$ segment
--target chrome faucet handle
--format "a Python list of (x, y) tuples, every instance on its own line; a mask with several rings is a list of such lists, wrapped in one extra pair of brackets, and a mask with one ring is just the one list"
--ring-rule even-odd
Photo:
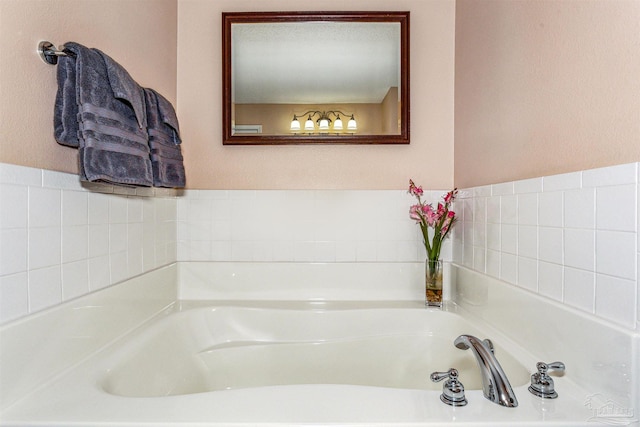
[(430, 379), (434, 382), (438, 382), (443, 380), (448, 379), (443, 385), (443, 392), (440, 396), (441, 401), (452, 406), (463, 406), (468, 403), (464, 393), (464, 386), (458, 379), (458, 371), (452, 367), (449, 371), (443, 372), (434, 372), (430, 375)]
[(565, 371), (565, 364), (561, 362), (546, 363), (542, 362), (538, 362), (536, 365), (538, 372), (531, 375), (531, 384), (528, 389), (533, 394), (539, 397), (552, 399), (558, 397), (558, 395), (554, 388), (554, 380), (546, 373), (550, 370)]

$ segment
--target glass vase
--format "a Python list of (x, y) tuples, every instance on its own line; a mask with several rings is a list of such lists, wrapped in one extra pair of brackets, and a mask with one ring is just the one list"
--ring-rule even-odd
[(427, 259), (425, 264), (425, 305), (429, 307), (441, 307), (443, 299), (443, 260), (431, 260)]

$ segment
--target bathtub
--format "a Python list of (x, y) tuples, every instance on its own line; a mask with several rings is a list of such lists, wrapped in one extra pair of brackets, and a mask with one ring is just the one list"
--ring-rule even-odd
[[(554, 377), (560, 397), (554, 400), (537, 398), (526, 390), (537, 360), (534, 349), (526, 348), (484, 317), (454, 300), (447, 302), (442, 310), (425, 308), (420, 300), (315, 300), (238, 300), (178, 299), (166, 305), (159, 300), (156, 313), (132, 327), (119, 330), (76, 362), (62, 369), (2, 411), (1, 425), (90, 426), (137, 426), (314, 425), (411, 426), (460, 425), (540, 425), (572, 426), (589, 425), (593, 415), (584, 398), (593, 394), (574, 378), (568, 361), (567, 375)], [(455, 347), (452, 341), (463, 333), (493, 340), (495, 353), (509, 379), (519, 401), (518, 408), (504, 408), (484, 399), (479, 369), (472, 353)], [(439, 400), (442, 384), (430, 382), (429, 373), (443, 370), (456, 367), (470, 404), (463, 407), (450, 407)]]
[[(108, 374), (96, 381), (104, 391), (113, 395), (131, 397), (160, 397), (224, 391), (284, 386), (289, 390), (295, 386), (316, 384), (386, 388), (405, 390), (440, 390), (443, 386), (429, 381), (430, 372), (457, 368), (468, 391), (482, 388), (480, 373), (473, 355), (454, 347), (451, 339), (465, 333), (479, 335), (484, 334), (458, 314), (436, 310), (426, 310), (422, 307), (387, 308), (379, 304), (374, 308), (338, 308), (329, 304), (300, 305), (283, 308), (281, 303), (257, 306), (217, 306), (183, 310), (151, 326), (140, 335), (130, 339), (110, 358), (105, 370)], [(515, 386), (526, 384), (529, 379), (528, 370), (510, 354), (500, 350), (502, 367), (510, 373)]]

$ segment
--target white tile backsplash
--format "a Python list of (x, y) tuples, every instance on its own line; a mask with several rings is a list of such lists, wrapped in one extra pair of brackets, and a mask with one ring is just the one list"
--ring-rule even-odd
[(147, 197), (135, 196), (136, 190), (121, 191), (110, 185), (80, 183), (76, 175), (0, 163), (0, 323), (10, 321), (110, 285), (116, 282), (175, 261), (176, 257), (176, 204), (168, 201), (178, 195), (174, 190), (147, 189), (143, 192)]
[(538, 205), (538, 223), (540, 226), (559, 227), (563, 226), (563, 192), (544, 192), (539, 194)]
[(49, 267), (30, 270), (28, 274), (29, 312), (35, 312), (53, 306), (62, 302), (62, 292), (61, 269), (61, 265), (57, 264)]
[(499, 251), (501, 248), (501, 231), (500, 224), (491, 223), (487, 223), (486, 232), (486, 245), (487, 249)]
[[(464, 265), (522, 287), (633, 330), (640, 322), (640, 292), (638, 287), (639, 237), (637, 232), (640, 221), (638, 213), (638, 164), (634, 163), (585, 171), (492, 185), (486, 204), (487, 212), (486, 221), (460, 222), (459, 239), (454, 239), (454, 253), (470, 254), (483, 257), (477, 264), (474, 259), (464, 258)], [(465, 204), (473, 206), (476, 192), (468, 189), (461, 192)], [(476, 229), (486, 230), (485, 252), (481, 251), (483, 241), (475, 241)]]
[(539, 239), (538, 252), (538, 258), (542, 261), (559, 264), (561, 265), (563, 261), (564, 246), (563, 241), (563, 231), (561, 228), (545, 227), (538, 227), (538, 235)]
[(606, 230), (627, 231), (636, 232), (636, 184), (629, 184), (627, 185), (609, 186), (596, 189), (596, 228), (600, 230)]
[(89, 242), (92, 242), (89, 246), (88, 256), (91, 258), (94, 257), (107, 255), (109, 252), (109, 224), (98, 224), (96, 225), (89, 225), (88, 229), (89, 237)]
[[(501, 224), (501, 251), (505, 253), (516, 254), (518, 251), (518, 226), (513, 224)], [(464, 246), (469, 246), (467, 240), (465, 240)], [(465, 230), (466, 233), (466, 227)]]
[(42, 186), (43, 175), (43, 171), (39, 169), (10, 164), (0, 163), (0, 183), (7, 184), (15, 184), (25, 186)]
[(485, 273), (492, 277), (499, 278), (500, 276), (500, 252), (496, 250), (490, 250), (490, 249), (486, 251)]
[(611, 231), (596, 231), (596, 272), (627, 279), (635, 280), (636, 276), (636, 238), (635, 233)]
[(127, 247), (127, 223), (113, 223), (109, 225), (109, 253), (115, 253), (119, 252), (126, 251)]
[(504, 224), (518, 224), (518, 197), (514, 195), (507, 195), (501, 197), (500, 209), (501, 217), (500, 223)]
[(543, 295), (558, 301), (562, 301), (563, 297), (563, 269), (562, 265), (540, 261), (538, 265), (538, 292)]
[(17, 273), (27, 271), (28, 259), (28, 228), (15, 228), (13, 229), (4, 229), (0, 230), (0, 276), (3, 276)]
[[(73, 175), (0, 163), (0, 296), (0, 322), (11, 320), (177, 260), (357, 262), (420, 262), (426, 256), (418, 226), (408, 218), (408, 208), (415, 200), (403, 190), (188, 190), (181, 193), (158, 189), (124, 190), (99, 184), (79, 184)], [(631, 329), (640, 323), (640, 294), (637, 283), (638, 243), (638, 164), (630, 164), (461, 190), (454, 207), (460, 219), (442, 250), (443, 257)], [(444, 191), (426, 191), (427, 202), (437, 203)]]
[(586, 229), (576, 229), (566, 228), (564, 231), (564, 266), (595, 272), (595, 234), (594, 230)]
[(0, 196), (2, 199), (2, 203), (0, 203), (0, 228), (4, 229), (9, 228), (26, 228), (28, 225), (28, 187), (16, 185), (0, 183)]
[(563, 303), (590, 313), (595, 312), (595, 273), (591, 270), (578, 269), (564, 266), (563, 291)]
[(596, 315), (623, 325), (630, 327), (634, 327), (636, 310), (635, 304), (636, 280), (628, 280), (601, 274), (596, 274), (595, 309)]
[(88, 193), (80, 191), (63, 191), (62, 196), (62, 226), (75, 226), (88, 224)]
[(528, 225), (520, 225), (517, 229), (518, 241), (517, 248), (517, 252), (519, 256), (524, 257), (531, 258), (535, 259), (538, 255), (538, 228), (534, 226)]
[(486, 211), (487, 218), (487, 222), (495, 224), (496, 223), (500, 223), (501, 219), (501, 197), (496, 196), (492, 196), (487, 198)]
[(561, 174), (543, 177), (543, 191), (547, 192), (551, 191), (552, 192), (564, 190), (576, 189), (581, 187), (582, 178), (582, 174), (579, 172), (574, 172), (572, 173)]
[[(495, 184), (491, 186), (491, 194), (494, 196), (498, 195), (499, 196), (505, 195), (514, 194), (514, 182), (507, 182), (505, 183), (501, 183)], [(460, 190), (460, 194), (462, 195), (464, 194), (464, 190)]]
[(62, 250), (61, 241), (61, 227), (38, 227), (34, 228), (29, 228), (28, 245), (28, 267), (30, 271), (36, 269), (58, 265), (61, 263), (61, 254)]
[(514, 191), (516, 194), (531, 193), (541, 193), (543, 186), (543, 178), (532, 178), (530, 179), (520, 180), (514, 182)]
[(109, 224), (122, 224), (127, 222), (127, 202), (128, 198), (120, 195), (116, 195), (109, 197)]
[(473, 208), (474, 210), (474, 221), (478, 222), (483, 223), (487, 221), (487, 197), (480, 196), (480, 197), (476, 196), (473, 200), (474, 204)]
[(89, 287), (91, 291), (93, 291), (107, 287), (111, 284), (111, 280), (109, 259), (109, 255), (101, 255), (103, 256), (91, 257), (88, 259), (89, 267)]
[(538, 225), (538, 193), (528, 193), (526, 194), (522, 194), (517, 196), (518, 205), (517, 206), (517, 220), (519, 225)]
[(536, 292), (538, 289), (538, 261), (534, 259), (522, 257), (518, 257), (517, 274), (517, 285), (523, 288)]
[(29, 196), (28, 225), (30, 228), (35, 227), (60, 227), (61, 223), (61, 191), (57, 189), (33, 187), (29, 187)]
[(22, 316), (29, 311), (28, 276), (26, 271), (20, 273), (2, 276), (0, 276), (0, 319), (13, 319)]
[(89, 244), (88, 225), (77, 225), (75, 226), (68, 226), (62, 227), (62, 263), (66, 263), (81, 260), (87, 258)]
[(129, 197), (131, 198), (127, 198), (127, 223), (139, 223), (143, 222), (143, 203), (141, 198), (135, 198)]
[[(405, 190), (254, 190), (209, 190), (187, 191), (185, 196), (177, 201), (179, 241), (178, 246), (179, 260), (252, 261), (375, 262), (397, 262), (422, 261), (425, 256), (420, 229), (409, 217), (409, 207), (416, 202)], [(425, 201), (436, 204), (446, 191), (425, 191)], [(451, 243), (442, 246), (442, 258), (449, 260), (453, 257)], [(466, 207), (459, 205), (455, 209), (467, 209), (469, 217), (473, 218), (473, 205)], [(478, 202), (479, 216), (485, 219), (484, 204)], [(485, 237), (479, 234), (479, 242)]]
[(517, 284), (518, 274), (518, 256), (504, 252), (502, 252), (500, 262), (500, 279), (513, 284)]
[(109, 224), (109, 201), (110, 195), (99, 193), (88, 193), (88, 224)]
[(595, 189), (591, 188), (583, 188), (564, 192), (564, 226), (568, 228), (576, 228), (595, 229), (595, 211), (596, 207), (595, 200)]
[(88, 260), (82, 258), (82, 260), (75, 262), (62, 263), (62, 294), (63, 300), (68, 300), (85, 294), (89, 292), (89, 275)]
[(637, 173), (638, 163), (630, 163), (582, 171), (582, 188), (595, 187), (600, 187), (616, 185), (633, 184), (637, 183)]

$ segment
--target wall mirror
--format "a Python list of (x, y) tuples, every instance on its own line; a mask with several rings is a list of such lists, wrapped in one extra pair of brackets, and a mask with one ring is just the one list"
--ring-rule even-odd
[(223, 145), (303, 144), (409, 144), (409, 136), (409, 12), (224, 12), (223, 17)]

